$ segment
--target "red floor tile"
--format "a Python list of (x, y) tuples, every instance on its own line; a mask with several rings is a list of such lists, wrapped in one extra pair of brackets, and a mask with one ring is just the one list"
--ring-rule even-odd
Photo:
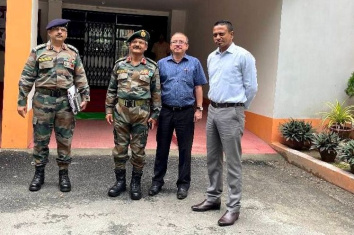
[[(114, 144), (113, 139), (113, 126), (109, 125), (105, 120), (77, 120), (77, 121), (72, 144), (72, 148), (113, 148)], [(242, 140), (243, 154), (271, 154), (276, 152), (271, 147), (258, 137), (247, 130), (245, 130)], [(206, 154), (206, 134), (205, 132), (206, 116), (205, 114), (201, 122), (196, 123), (192, 152), (192, 154)], [(156, 149), (156, 128), (149, 133), (146, 149)], [(56, 142), (53, 132), (49, 147), (52, 148), (56, 148)], [(176, 138), (173, 138), (171, 145), (171, 150), (178, 149)], [(29, 147), (33, 148), (33, 142)]]

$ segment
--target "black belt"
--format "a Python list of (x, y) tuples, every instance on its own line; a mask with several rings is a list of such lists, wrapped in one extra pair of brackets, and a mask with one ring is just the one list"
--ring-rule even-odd
[(150, 101), (146, 99), (147, 100), (127, 100), (119, 98), (118, 99), (119, 104), (123, 105), (127, 107), (136, 107), (145, 105), (149, 105), (150, 103)]
[(171, 106), (164, 104), (162, 104), (163, 107), (173, 111), (179, 111), (186, 110), (194, 107), (192, 106), (194, 105), (190, 105), (181, 107)]
[(233, 107), (240, 106), (244, 106), (244, 103), (216, 103), (212, 101), (211, 100), (211, 105), (215, 108), (220, 108)]
[(55, 89), (39, 88), (35, 88), (36, 92), (40, 93), (41, 94), (48, 95), (54, 97), (59, 97), (66, 96), (67, 94), (67, 90), (65, 89)]

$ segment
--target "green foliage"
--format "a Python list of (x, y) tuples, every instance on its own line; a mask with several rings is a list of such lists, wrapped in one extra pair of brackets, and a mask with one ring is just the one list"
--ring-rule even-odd
[(317, 149), (321, 152), (325, 151), (330, 152), (336, 152), (336, 148), (337, 148), (341, 140), (337, 133), (329, 131), (325, 131), (327, 132), (322, 132), (318, 134), (314, 133), (311, 140), (312, 144), (310, 149)]
[(287, 141), (291, 140), (292, 141), (294, 140), (298, 142), (302, 142), (311, 141), (312, 135), (314, 131), (311, 123), (310, 122), (306, 122), (303, 120), (295, 120), (291, 118), (289, 121), (280, 125), (279, 128), (281, 134)]
[(346, 93), (350, 98), (354, 96), (354, 72), (350, 75), (352, 76), (348, 79), (347, 88), (345, 90)]
[(351, 140), (341, 145), (340, 144), (338, 148), (337, 149), (338, 156), (342, 161), (346, 161), (348, 164), (353, 165), (354, 165), (354, 140)]
[(327, 127), (331, 127), (335, 126), (338, 129), (345, 129), (345, 125), (348, 123), (352, 124), (354, 120), (353, 116), (354, 106), (352, 105), (348, 106), (344, 106), (345, 100), (343, 103), (339, 103), (338, 99), (335, 103), (327, 102), (326, 104), (330, 109), (329, 111), (325, 112), (321, 112), (323, 121), (322, 124), (327, 121), (328, 121)]

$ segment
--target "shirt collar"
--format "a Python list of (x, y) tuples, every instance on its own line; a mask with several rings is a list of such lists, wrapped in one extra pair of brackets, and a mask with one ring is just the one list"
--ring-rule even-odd
[[(140, 62), (141, 64), (146, 65), (147, 62), (145, 58), (146, 57), (142, 57), (142, 58)], [(128, 63), (130, 63), (132, 61), (132, 57), (131, 56), (127, 56), (126, 61)]]
[[(225, 52), (230, 53), (234, 53), (234, 49), (235, 51), (236, 46), (233, 41), (224, 53)], [(220, 52), (220, 48), (217, 48), (216, 50), (216, 54), (223, 54)]]
[[(183, 59), (182, 57), (181, 61), (186, 60), (188, 61), (189, 59), (189, 55), (185, 54), (184, 53)], [(167, 58), (168, 61), (173, 61), (174, 63), (173, 56), (171, 53)]]
[[(54, 47), (52, 45), (50, 39), (46, 44), (46, 49), (49, 50), (53, 50)], [(69, 49), (68, 48), (66, 44), (64, 42), (62, 45), (62, 49), (65, 50)]]

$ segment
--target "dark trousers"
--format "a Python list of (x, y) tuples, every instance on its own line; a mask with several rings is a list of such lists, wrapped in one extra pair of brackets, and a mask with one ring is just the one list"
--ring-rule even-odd
[(171, 141), (172, 139), (173, 131), (175, 130), (178, 142), (179, 156), (178, 178), (177, 183), (177, 187), (182, 187), (188, 190), (190, 186), (191, 176), (191, 155), (194, 133), (194, 108), (192, 107), (184, 110), (174, 111), (164, 107), (163, 106), (158, 120), (157, 139), (157, 146), (154, 170), (153, 182), (162, 186), (164, 183), (163, 179), (166, 173)]

